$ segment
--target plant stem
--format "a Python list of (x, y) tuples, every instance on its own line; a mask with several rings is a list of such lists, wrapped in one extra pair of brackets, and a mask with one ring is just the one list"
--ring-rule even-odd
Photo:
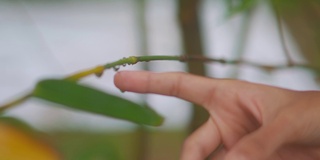
[(145, 62), (161, 60), (171, 60), (180, 61), (181, 57), (179, 56), (141, 56), (137, 57), (135, 56), (131, 56), (129, 57), (120, 59), (120, 60), (110, 63), (108, 63), (102, 66), (98, 66), (92, 69), (85, 70), (74, 74), (65, 78), (67, 80), (77, 81), (78, 80), (84, 77), (88, 76), (92, 74), (97, 74), (95, 75), (100, 76), (102, 75), (104, 70), (114, 68), (117, 72), (118, 68), (118, 67), (128, 65), (133, 65), (139, 62)]
[(141, 62), (147, 62), (157, 60), (168, 60), (177, 61), (181, 61), (181, 56), (163, 56), (156, 55), (152, 56), (143, 56), (137, 57), (138, 61)]
[[(179, 56), (168, 56), (156, 55), (154, 56), (136, 56), (138, 57), (133, 56), (121, 59), (117, 61), (103, 65), (90, 69), (78, 72), (72, 75), (66, 77), (65, 80), (77, 81), (87, 76), (94, 74), (99, 77), (102, 75), (104, 70), (114, 68), (115, 70), (120, 68), (117, 67), (128, 65), (133, 65), (139, 62), (144, 62), (164, 60), (186, 62), (194, 61), (205, 62), (214, 62), (218, 63), (234, 65), (238, 65), (242, 64), (247, 65), (270, 71), (277, 69), (280, 69), (293, 67), (297, 67), (309, 69), (320, 73), (320, 68), (311, 65), (303, 64), (294, 64), (290, 66), (286, 65), (280, 65), (276, 66), (268, 65), (263, 65), (255, 63), (239, 60), (230, 60), (218, 59), (210, 58), (202, 56), (189, 56), (185, 55)], [(29, 92), (23, 96), (1, 106), (0, 107), (0, 113), (1, 113), (23, 102), (32, 96), (34, 92)]]
[[(80, 80), (80, 79), (88, 76), (94, 74), (99, 77), (103, 75), (104, 70), (113, 68), (117, 71), (117, 67), (122, 66), (129, 65), (133, 65), (139, 62), (145, 62), (161, 60), (168, 60), (181, 61), (181, 57), (179, 56), (142, 56), (138, 57), (133, 56), (125, 58), (124, 58), (114, 62), (105, 64), (106, 65), (101, 65), (94, 68), (81, 71), (71, 75), (64, 78), (65, 80), (76, 81)], [(2, 113), (7, 110), (11, 108), (20, 104), (30, 98), (33, 94), (33, 92), (31, 91), (25, 95), (5, 104), (1, 106), (0, 107), (0, 113)]]
[(33, 94), (29, 93), (25, 95), (10, 102), (0, 107), (0, 113), (2, 113), (6, 110), (14, 106), (16, 106), (20, 104), (32, 96), (32, 95)]

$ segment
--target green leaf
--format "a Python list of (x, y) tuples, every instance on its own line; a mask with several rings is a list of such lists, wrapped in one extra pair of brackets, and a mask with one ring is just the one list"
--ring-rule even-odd
[(112, 117), (131, 121), (136, 123), (157, 126), (162, 124), (163, 118), (154, 111), (148, 107), (143, 107), (140, 105), (113, 95), (108, 94), (103, 92), (86, 86), (80, 85), (75, 82), (64, 80), (57, 80), (51, 79), (49, 80), (44, 80), (39, 82), (36, 87), (33, 93), (33, 96), (49, 101), (60, 104), (64, 105), (70, 108), (99, 114)]

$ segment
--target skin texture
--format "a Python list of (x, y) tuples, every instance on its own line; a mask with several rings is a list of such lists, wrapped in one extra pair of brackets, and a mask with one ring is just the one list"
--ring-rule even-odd
[(314, 91), (295, 91), (241, 81), (237, 80), (215, 79), (197, 76), (185, 73), (155, 73), (143, 71), (123, 71), (117, 73), (114, 78), (114, 83), (120, 90), (141, 93), (152, 93), (177, 97), (203, 106), (210, 114), (208, 121), (192, 134), (188, 138), (184, 143), (181, 155), (181, 160), (202, 160), (209, 156), (221, 143), (224, 146), (211, 157), (212, 160), (313, 160), (320, 159), (320, 92)]

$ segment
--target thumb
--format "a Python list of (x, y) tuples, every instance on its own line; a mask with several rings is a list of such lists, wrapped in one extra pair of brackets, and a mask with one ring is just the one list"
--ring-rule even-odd
[(283, 126), (277, 125), (271, 125), (267, 126), (264, 126), (253, 132), (252, 133), (245, 136), (241, 139), (231, 148), (226, 156), (226, 160), (263, 160), (268, 158), (282, 146), (286, 141), (287, 137)]

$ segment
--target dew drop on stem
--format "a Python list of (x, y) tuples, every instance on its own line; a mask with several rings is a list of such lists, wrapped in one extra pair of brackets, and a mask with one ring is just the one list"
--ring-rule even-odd
[(114, 71), (118, 71), (120, 68), (120, 66), (116, 65), (118, 66), (115, 66), (113, 67)]
[(99, 72), (101, 73), (95, 73), (95, 76), (99, 78), (103, 75), (103, 72)]

